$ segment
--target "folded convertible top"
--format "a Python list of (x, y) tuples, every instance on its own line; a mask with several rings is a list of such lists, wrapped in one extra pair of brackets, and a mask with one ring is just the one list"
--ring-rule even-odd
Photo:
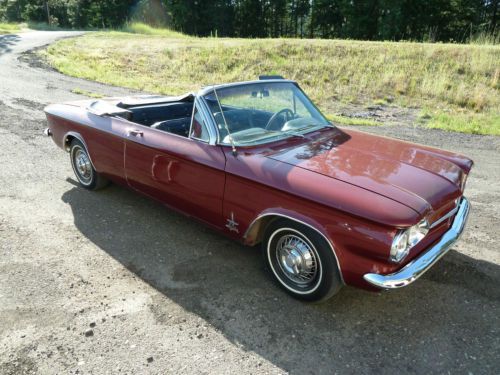
[(144, 95), (128, 97), (122, 99), (114, 105), (121, 108), (128, 108), (145, 105), (152, 104), (157, 104), (174, 102), (189, 101), (194, 101), (194, 93), (189, 93), (179, 96), (172, 96), (150, 95)]
[[(194, 100), (194, 94), (190, 93), (180, 96), (143, 95), (120, 98), (107, 98), (93, 101), (87, 104), (87, 110), (99, 116), (108, 115), (121, 115), (127, 117), (131, 113), (128, 109), (140, 106), (178, 102), (184, 102), (182, 101), (190, 102)], [(66, 103), (68, 104), (77, 105), (82, 102), (75, 102), (73, 103)], [(84, 103), (88, 103), (86, 100)]]

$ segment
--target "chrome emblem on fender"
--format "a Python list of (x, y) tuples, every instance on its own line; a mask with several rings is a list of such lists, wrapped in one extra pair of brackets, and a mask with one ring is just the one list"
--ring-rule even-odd
[(234, 214), (235, 213), (231, 212), (231, 216), (227, 221), (226, 227), (231, 231), (235, 231), (233, 232), (239, 233), (239, 231), (237, 227), (240, 224), (234, 220)]

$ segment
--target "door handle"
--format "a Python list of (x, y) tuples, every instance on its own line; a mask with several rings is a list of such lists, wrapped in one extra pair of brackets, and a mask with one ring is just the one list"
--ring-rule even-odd
[(137, 136), (141, 137), (143, 136), (143, 132), (139, 130), (135, 129), (130, 129), (132, 130), (128, 130), (127, 134), (130, 136)]

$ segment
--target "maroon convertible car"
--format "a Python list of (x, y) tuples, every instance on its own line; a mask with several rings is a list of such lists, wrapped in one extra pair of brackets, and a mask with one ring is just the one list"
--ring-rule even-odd
[(51, 105), (45, 109), (49, 125), (45, 132), (60, 147), (69, 152), (71, 164), (81, 186), (92, 191), (102, 188), (110, 181), (127, 186), (201, 221), (227, 235), (248, 245), (261, 244), (265, 263), (278, 284), (294, 297), (310, 301), (327, 300), (345, 284), (372, 290), (400, 288), (416, 280), (448, 251), (463, 231), (469, 211), (469, 204), (463, 193), (467, 176), (474, 162), (464, 156), (428, 147), (336, 127), (326, 119), (295, 82), (277, 77), (262, 77), (256, 81), (214, 85), (180, 97), (144, 96), (82, 101)]

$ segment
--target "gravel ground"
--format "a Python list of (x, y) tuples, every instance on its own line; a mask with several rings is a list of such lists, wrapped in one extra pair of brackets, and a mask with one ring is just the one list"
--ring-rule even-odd
[(262, 270), (258, 249), (246, 248), (121, 187), (113, 186), (95, 194), (76, 187), (67, 155), (41, 134), (46, 125), (42, 110), (45, 104), (82, 98), (70, 91), (76, 88), (117, 96), (129, 91), (63, 76), (19, 60), (22, 52), (77, 33), (63, 32), (31, 32), (0, 37), (0, 238), (0, 374), (107, 373), (145, 374), (150, 373), (289, 373), (294, 374), (447, 373), (499, 374), (500, 370), (500, 254), (496, 240), (500, 215), (500, 137), (474, 136), (427, 130), (410, 126), (388, 126), (364, 130), (457, 151), (473, 158), (477, 162), (466, 188), (473, 207), (467, 231), (455, 248), (418, 282), (402, 290), (376, 294), (347, 287), (326, 304), (314, 305), (297, 302), (280, 291)]

